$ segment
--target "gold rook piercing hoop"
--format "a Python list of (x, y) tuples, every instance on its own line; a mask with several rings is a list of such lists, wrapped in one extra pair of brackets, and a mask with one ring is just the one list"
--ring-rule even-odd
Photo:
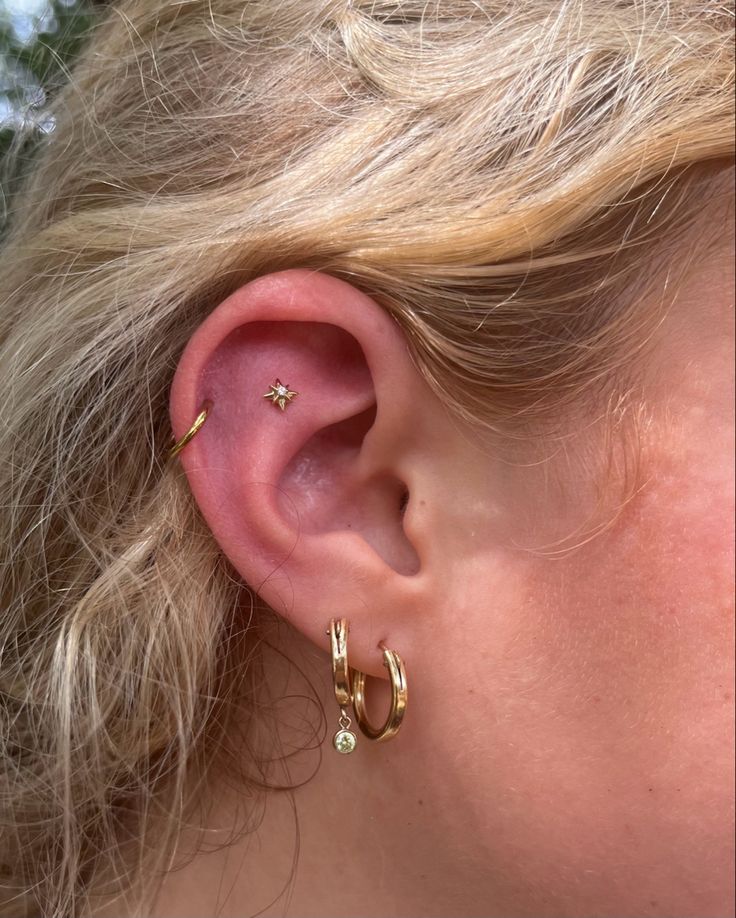
[(174, 458), (187, 445), (200, 429), (204, 423), (212, 406), (212, 402), (208, 400), (204, 402), (202, 409), (189, 429), (169, 450), (167, 454), (168, 459)]
[(330, 623), (330, 628), (326, 633), (330, 636), (332, 660), (332, 668), (335, 696), (341, 711), (339, 721), (340, 729), (333, 735), (333, 746), (339, 753), (348, 754), (354, 751), (357, 739), (355, 733), (350, 730), (351, 720), (347, 712), (347, 707), (352, 701), (351, 673), (347, 657), (347, 646), (348, 622), (345, 618), (337, 620), (333, 618)]
[(382, 727), (376, 728), (368, 721), (365, 708), (365, 673), (358, 671), (354, 671), (353, 684), (353, 706), (356, 719), (361, 730), (370, 739), (378, 741), (385, 741), (391, 738), (398, 732), (406, 709), (408, 693), (404, 664), (397, 652), (389, 649), (382, 642), (378, 645), (382, 649), (384, 657), (383, 663), (389, 671), (392, 690), (392, 698), (390, 710)]

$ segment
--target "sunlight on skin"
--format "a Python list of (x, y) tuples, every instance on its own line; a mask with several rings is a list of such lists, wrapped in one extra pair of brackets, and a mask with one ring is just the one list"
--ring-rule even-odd
[[(289, 800), (273, 796), (259, 831), (207, 856), (199, 856), (166, 879), (153, 914), (160, 918), (199, 914), (232, 918), (264, 908), (263, 916), (484, 916), (722, 916), (733, 902), (733, 303), (732, 217), (715, 252), (693, 264), (641, 370), (647, 410), (641, 433), (642, 487), (605, 532), (558, 559), (512, 549), (547, 527), (550, 539), (586, 519), (591, 494), (562, 456), (556, 472), (572, 474), (570, 499), (549, 504), (549, 478), (540, 464), (505, 465), (448, 421), (406, 362), (388, 326), (354, 328), (370, 360), (379, 412), (361, 447), (363, 469), (394, 470), (411, 492), (402, 527), (422, 563), (418, 571), (401, 572), (400, 531), (383, 524), (382, 558), (365, 551), (359, 579), (338, 567), (360, 544), (352, 537), (365, 521), (357, 510), (341, 549), (332, 550), (331, 527), (347, 525), (330, 506), (302, 503), (303, 536), (276, 578), (265, 579), (249, 540), (285, 519), (251, 487), (235, 488), (242, 500), (227, 499), (237, 481), (251, 482), (253, 462), (267, 463), (291, 454), (285, 433), (301, 443), (310, 405), (332, 407), (336, 396), (360, 410), (366, 382), (338, 335), (319, 358), (323, 330), (303, 358), (290, 360), (288, 380), (302, 393), (282, 435), (274, 439), (272, 419), (260, 427), (256, 410), (236, 414), (256, 363), (269, 355), (265, 336), (254, 351), (246, 334), (211, 360), (204, 332), (189, 353), (210, 366), (223, 419), (182, 458), (195, 494), (232, 562), (294, 626), (278, 645), (319, 686), (327, 714), (336, 715), (323, 625), (332, 609), (351, 618), (351, 665), (381, 676), (380, 656), (370, 643), (385, 633), (406, 661), (410, 699), (400, 736), (385, 747), (364, 742), (349, 760), (326, 751), (318, 772), (297, 791), (299, 862), (290, 909), (273, 901), (292, 873), (297, 831)], [(224, 783), (214, 788), (204, 841), (226, 841), (241, 804)], [(325, 480), (344, 452), (327, 439), (311, 444)], [(295, 692), (276, 656), (266, 664), (276, 698)], [(353, 374), (338, 390), (332, 387), (332, 357), (338, 346)], [(375, 720), (387, 706), (386, 678), (368, 687)], [(348, 506), (357, 492), (340, 468), (330, 479)], [(180, 403), (177, 429), (185, 429), (196, 398)], [(179, 390), (200, 376), (180, 366)], [(284, 485), (298, 499), (302, 480), (295, 474)], [(292, 300), (303, 309), (313, 276)], [(183, 842), (196, 851), (203, 842), (195, 829)], [(369, 306), (356, 295), (351, 320)], [(385, 494), (373, 493), (379, 506), (390, 506)]]

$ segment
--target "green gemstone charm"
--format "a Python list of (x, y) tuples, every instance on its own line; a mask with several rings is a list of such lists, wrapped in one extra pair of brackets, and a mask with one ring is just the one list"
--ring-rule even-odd
[(339, 730), (333, 738), (333, 744), (336, 750), (342, 754), (348, 754), (353, 752), (356, 747), (356, 735), (352, 732), (348, 730)]
[(345, 708), (341, 708), (341, 714), (339, 720), (340, 729), (335, 734), (333, 738), (333, 745), (337, 752), (344, 754), (350, 754), (355, 750), (357, 742), (356, 734), (349, 729), (351, 725), (351, 720)]

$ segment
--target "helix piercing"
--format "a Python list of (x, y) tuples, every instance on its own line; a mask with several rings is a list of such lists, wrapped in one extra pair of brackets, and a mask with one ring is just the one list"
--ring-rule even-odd
[(204, 403), (203, 408), (200, 412), (190, 428), (169, 450), (166, 458), (171, 459), (178, 455), (181, 451), (193, 438), (203, 425), (212, 407), (212, 403), (209, 400)]

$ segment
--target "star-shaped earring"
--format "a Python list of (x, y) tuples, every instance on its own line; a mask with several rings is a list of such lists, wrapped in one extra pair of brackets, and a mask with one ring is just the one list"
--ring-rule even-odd
[(291, 401), (298, 393), (294, 391), (290, 391), (288, 385), (283, 385), (278, 378), (277, 378), (270, 388), (270, 391), (264, 394), (263, 398), (270, 398), (274, 404), (278, 405), (284, 411), (287, 403)]

